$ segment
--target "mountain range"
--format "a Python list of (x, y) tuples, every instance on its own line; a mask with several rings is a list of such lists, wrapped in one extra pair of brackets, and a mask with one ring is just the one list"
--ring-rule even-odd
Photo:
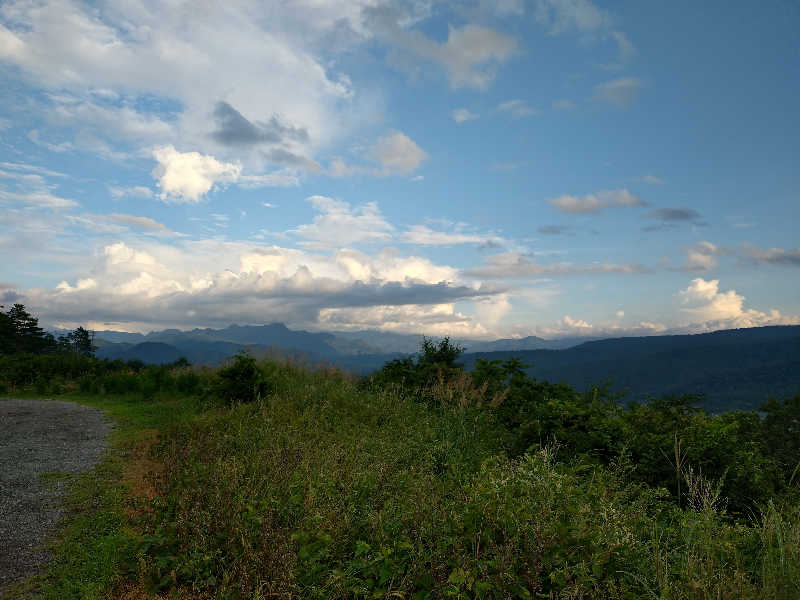
[[(687, 335), (671, 335), (601, 339), (574, 338), (547, 340), (535, 336), (490, 341), (454, 340), (466, 350), (460, 361), (470, 370), (478, 359), (501, 360), (516, 356), (527, 365), (529, 373), (538, 378), (556, 382), (563, 381), (582, 391), (589, 386), (608, 382), (612, 390), (625, 394), (625, 400), (639, 400), (671, 394), (702, 393), (706, 406), (712, 410), (755, 407), (770, 396), (782, 397), (800, 393), (800, 326), (773, 326)], [(413, 354), (419, 350), (423, 336), (371, 331), (324, 333), (292, 330), (279, 323), (257, 326), (232, 325), (224, 329), (166, 330), (144, 334), (97, 330), (95, 340), (100, 358), (142, 361), (146, 363), (166, 363), (184, 357), (194, 364), (219, 364), (240, 350), (246, 350), (258, 356), (279, 355), (314, 363), (324, 362), (358, 374), (366, 374), (379, 368), (389, 360)]]

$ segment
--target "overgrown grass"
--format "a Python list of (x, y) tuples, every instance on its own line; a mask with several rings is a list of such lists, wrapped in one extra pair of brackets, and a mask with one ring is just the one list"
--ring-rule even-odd
[[(90, 396), (71, 394), (60, 398), (99, 408), (105, 411), (115, 424), (107, 452), (94, 470), (69, 479), (68, 492), (63, 500), (65, 519), (57, 536), (50, 541), (53, 558), (45, 573), (16, 587), (11, 596), (24, 597), (34, 596), (46, 599), (106, 599), (114, 586), (136, 570), (141, 537), (132, 525), (131, 514), (140, 504), (127, 476), (131, 466), (131, 456), (141, 445), (143, 431), (163, 430), (175, 422), (189, 417), (199, 411), (197, 401), (184, 399), (162, 399), (146, 402), (139, 396)], [(22, 392), (21, 396), (36, 397), (30, 393)]]
[[(102, 598), (134, 589), (140, 593), (219, 598), (639, 598), (694, 599), (731, 598), (788, 600), (800, 597), (800, 511), (795, 506), (771, 503), (753, 509), (751, 518), (729, 518), (719, 484), (694, 473), (684, 483), (685, 501), (679, 506), (667, 490), (649, 486), (635, 475), (637, 466), (623, 453), (606, 465), (550, 444), (510, 454), (497, 419), (502, 412), (487, 409), (468, 385), (427, 390), (424, 402), (390, 386), (366, 386), (334, 370), (311, 371), (276, 362), (260, 363), (256, 402), (239, 404), (147, 395), (74, 397), (79, 401), (106, 409), (119, 424), (108, 459), (93, 473), (79, 479), (69, 500), (72, 516), (56, 547), (56, 561), (39, 589), (45, 598)], [(126, 474), (134, 450), (157, 433), (157, 441), (146, 457), (157, 463), (147, 501), (135, 502)]]
[(389, 392), (364, 390), (339, 373), (304, 371), (274, 364), (264, 367), (272, 387), (267, 397), (258, 403), (210, 412), (170, 429), (159, 449), (164, 462), (158, 511), (151, 515), (144, 565), (153, 589), (180, 589), (222, 597), (265, 598), (280, 595), (308, 598), (474, 598), (796, 598), (800, 592), (800, 521), (796, 512), (780, 512), (771, 505), (749, 523), (726, 520), (720, 506), (705, 494), (713, 485), (696, 476), (692, 507), (680, 509), (665, 491), (631, 482), (632, 465), (619, 461), (609, 468), (591, 464), (556, 462), (555, 452), (546, 448), (511, 459), (504, 453), (487, 414), (464, 402), (432, 408)]

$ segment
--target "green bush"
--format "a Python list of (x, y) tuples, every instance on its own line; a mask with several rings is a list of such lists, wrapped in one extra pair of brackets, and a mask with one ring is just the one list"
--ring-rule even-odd
[(245, 352), (240, 352), (230, 361), (228, 365), (220, 369), (217, 374), (219, 380), (216, 389), (217, 395), (228, 404), (253, 402), (265, 396), (267, 387), (267, 383), (255, 359)]

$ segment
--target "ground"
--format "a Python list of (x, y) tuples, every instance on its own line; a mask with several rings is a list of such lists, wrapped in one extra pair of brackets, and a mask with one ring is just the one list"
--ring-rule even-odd
[(60, 498), (65, 493), (69, 479), (94, 467), (103, 454), (112, 425), (101, 410), (68, 402), (29, 400), (0, 399), (0, 545), (4, 549), (0, 554), (0, 597), (4, 588), (40, 572), (49, 557), (44, 543), (55, 531), (61, 515)]

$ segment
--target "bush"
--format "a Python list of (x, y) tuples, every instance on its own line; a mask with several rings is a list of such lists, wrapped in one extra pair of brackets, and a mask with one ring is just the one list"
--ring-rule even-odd
[(229, 404), (254, 402), (266, 395), (266, 381), (255, 359), (245, 352), (239, 352), (227, 366), (219, 370), (218, 375), (219, 381), (216, 390), (218, 396)]

